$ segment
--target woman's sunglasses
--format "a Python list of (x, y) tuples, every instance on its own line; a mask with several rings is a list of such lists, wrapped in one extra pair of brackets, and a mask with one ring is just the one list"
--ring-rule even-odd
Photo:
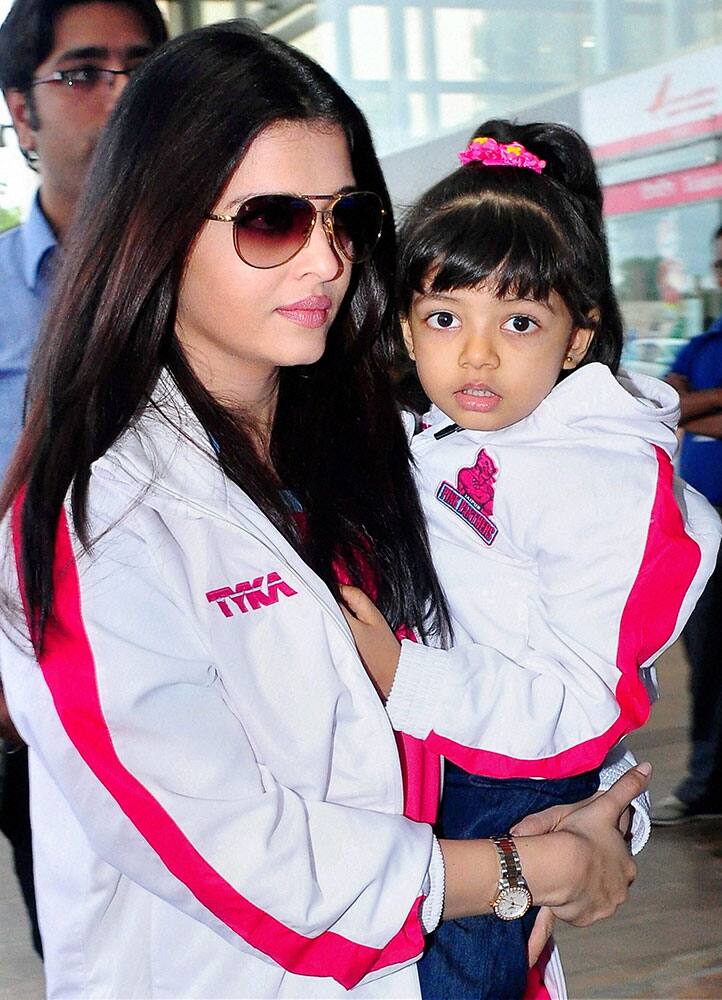
[[(277, 267), (289, 261), (309, 243), (318, 215), (322, 217), (322, 224), (327, 235), (341, 254), (351, 263), (363, 262), (371, 256), (380, 237), (386, 212), (378, 195), (368, 191), (354, 191), (330, 195), (262, 194), (244, 201), (233, 216), (210, 214), (208, 219), (233, 223), (234, 244), (237, 255), (248, 265), (262, 269)], [(313, 200), (331, 201), (329, 205), (321, 210), (315, 207)]]

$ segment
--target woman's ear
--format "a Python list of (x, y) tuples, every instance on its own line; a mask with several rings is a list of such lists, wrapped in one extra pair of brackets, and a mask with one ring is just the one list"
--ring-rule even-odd
[(415, 360), (413, 336), (409, 321), (406, 317), (401, 317), (401, 323), (402, 335), (407, 352), (411, 360)]
[(567, 351), (562, 368), (568, 370), (574, 369), (582, 362), (588, 351), (594, 337), (600, 318), (599, 310), (595, 308), (588, 315), (588, 325), (574, 328), (567, 347)]

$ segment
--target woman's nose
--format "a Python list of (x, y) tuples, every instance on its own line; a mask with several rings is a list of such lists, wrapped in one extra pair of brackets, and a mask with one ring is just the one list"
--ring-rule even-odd
[(326, 224), (320, 212), (307, 243), (298, 256), (299, 262), (307, 273), (313, 273), (323, 281), (331, 281), (341, 276), (347, 262), (338, 249), (335, 243), (331, 226)]

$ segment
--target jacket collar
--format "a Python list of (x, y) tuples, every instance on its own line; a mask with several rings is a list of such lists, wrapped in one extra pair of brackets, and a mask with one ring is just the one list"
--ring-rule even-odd
[(163, 371), (147, 405), (135, 422), (100, 460), (114, 479), (119, 477), (127, 482), (133, 495), (137, 497), (139, 489), (148, 491), (145, 495), (149, 504), (163, 494), (186, 506), (188, 517), (210, 515), (237, 526), (270, 550), (300, 577), (348, 634), (348, 629), (335, 600), (323, 581), (308, 566), (293, 547), (245, 492), (226, 478), (219, 466), (215, 450), (205, 430), (178, 388), (170, 373)]

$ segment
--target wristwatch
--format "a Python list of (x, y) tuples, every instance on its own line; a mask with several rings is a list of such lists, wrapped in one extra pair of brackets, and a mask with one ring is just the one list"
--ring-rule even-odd
[(490, 904), (495, 915), (502, 920), (509, 921), (518, 919), (525, 915), (533, 903), (532, 896), (523, 874), (520, 859), (515, 843), (510, 835), (490, 838), (499, 856), (501, 873), (496, 896)]

